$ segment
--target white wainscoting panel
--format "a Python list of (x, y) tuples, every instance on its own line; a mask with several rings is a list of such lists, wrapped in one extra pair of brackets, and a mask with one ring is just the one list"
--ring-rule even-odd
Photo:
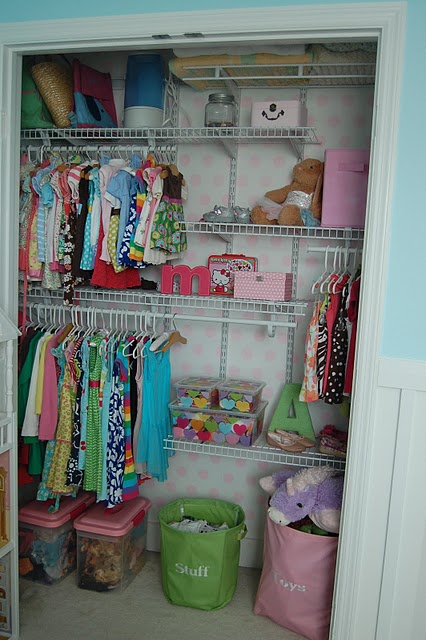
[(400, 395), (400, 401), (387, 535), (385, 550), (382, 585), (377, 625), (376, 640), (418, 640), (426, 637), (425, 613), (426, 593), (426, 455), (426, 362), (392, 359), (382, 359), (380, 368), (379, 383), (388, 388), (392, 393)]

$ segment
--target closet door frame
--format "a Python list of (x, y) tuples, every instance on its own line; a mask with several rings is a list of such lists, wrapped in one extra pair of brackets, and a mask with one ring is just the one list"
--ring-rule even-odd
[[(343, 5), (288, 7), (150, 14), (0, 24), (0, 71), (2, 91), (0, 99), (0, 265), (4, 285), (0, 289), (0, 304), (12, 320), (17, 318), (19, 150), (20, 81), (23, 55), (61, 52), (71, 54), (81, 52), (162, 48), (176, 45), (250, 42), (257, 43), (378, 39), (378, 54), (367, 209), (366, 235), (363, 259), (363, 282), (358, 330), (357, 359), (350, 432), (350, 451), (346, 471), (345, 492), (334, 599), (331, 639), (336, 640), (369, 640), (375, 637), (380, 599), (396, 440), (395, 419), (385, 424), (378, 386), (378, 376), (390, 234), (390, 218), (396, 159), (405, 26), (405, 2), (379, 3)], [(203, 33), (204, 37), (195, 39), (183, 34)], [(167, 40), (156, 38), (153, 34), (169, 34)]]

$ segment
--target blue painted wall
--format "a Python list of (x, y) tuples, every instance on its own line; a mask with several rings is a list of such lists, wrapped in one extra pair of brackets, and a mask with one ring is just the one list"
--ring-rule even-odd
[[(404, 63), (404, 77), (399, 132), (399, 147), (396, 186), (392, 201), (391, 255), (386, 298), (386, 310), (381, 353), (386, 356), (426, 360), (426, 340), (422, 325), (426, 317), (426, 291), (423, 283), (426, 273), (425, 247), (426, 243), (426, 192), (423, 186), (426, 182), (426, 170), (423, 153), (426, 148), (424, 116), (426, 109), (426, 83), (422, 68), (426, 59), (426, 40), (423, 27), (426, 23), (426, 3), (419, 0), (407, 0), (407, 36)], [(245, 8), (263, 6), (262, 0), (188, 0), (184, 3), (178, 3), (174, 0), (163, 0), (155, 5), (137, 0), (129, 0), (121, 4), (113, 0), (92, 0), (88, 2), (59, 2), (55, 0), (45, 0), (36, 3), (29, 0), (21, 0), (17, 3), (9, 2), (3, 4), (0, 13), (0, 21), (6, 22), (26, 20), (49, 19), (170, 11), (234, 8)], [(267, 6), (316, 5), (324, 4), (324, 0), (309, 0), (297, 3), (293, 0), (267, 0)], [(349, 4), (349, 1), (339, 0), (334, 4)], [(354, 0), (360, 4), (368, 0)]]

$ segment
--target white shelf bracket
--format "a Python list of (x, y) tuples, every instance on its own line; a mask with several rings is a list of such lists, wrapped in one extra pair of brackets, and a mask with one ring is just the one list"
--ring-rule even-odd
[(303, 157), (303, 144), (297, 140), (296, 140), (289, 138), (289, 141), (298, 161), (301, 161)]
[(276, 333), (276, 327), (274, 324), (275, 319), (276, 321), (276, 317), (274, 313), (271, 317), (271, 323), (269, 323), (267, 327), (267, 331), (268, 337), (273, 338), (275, 337)]
[(237, 155), (237, 143), (233, 141), (224, 139), (221, 138), (220, 141), (231, 159), (235, 160)]

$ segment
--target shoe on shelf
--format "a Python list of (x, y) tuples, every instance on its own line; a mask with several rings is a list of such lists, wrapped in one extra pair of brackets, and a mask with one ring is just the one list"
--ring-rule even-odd
[(266, 435), (266, 439), (267, 443), (271, 446), (276, 447), (291, 453), (299, 453), (303, 452), (306, 448), (305, 446), (297, 443), (292, 439), (277, 433), (278, 432), (269, 431)]
[(212, 211), (207, 212), (203, 216), (203, 221), (210, 222), (235, 223), (235, 218), (234, 213), (232, 208), (216, 205), (215, 205)]
[(234, 206), (233, 209), (234, 214), (235, 222), (241, 224), (249, 224), (251, 221), (251, 212), (249, 208), (245, 208), (237, 206)]
[(276, 432), (277, 433), (293, 440), (293, 442), (297, 443), (304, 446), (306, 448), (310, 448), (315, 447), (315, 441), (313, 441), (304, 436), (303, 436), (296, 432), (292, 431), (288, 431), (277, 429)]
[(337, 457), (346, 458), (347, 448), (347, 432), (335, 428), (334, 425), (326, 425), (320, 433), (320, 445), (319, 449), (320, 453), (332, 455)]

